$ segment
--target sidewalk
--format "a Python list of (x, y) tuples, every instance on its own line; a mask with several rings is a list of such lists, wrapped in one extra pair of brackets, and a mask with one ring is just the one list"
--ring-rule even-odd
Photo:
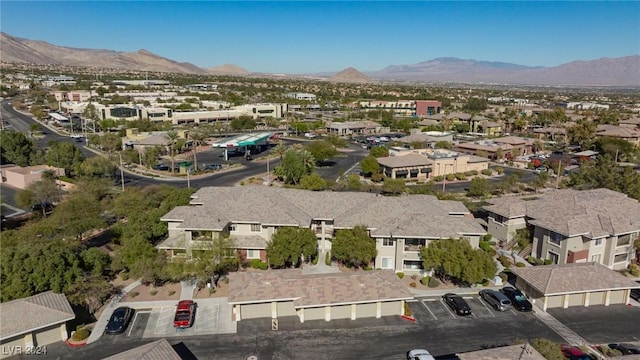
[(452, 293), (460, 295), (478, 295), (479, 291), (485, 289), (498, 290), (506, 286), (512, 286), (509, 284), (505, 284), (500, 286), (485, 286), (479, 287), (459, 288), (461, 287), (441, 289), (427, 290), (412, 288), (408, 289), (416, 296), (422, 297), (431, 296), (436, 297), (440, 297), (447, 293)]

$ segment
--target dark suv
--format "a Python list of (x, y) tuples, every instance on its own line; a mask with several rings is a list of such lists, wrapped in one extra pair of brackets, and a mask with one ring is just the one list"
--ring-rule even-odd
[(500, 288), (500, 292), (508, 297), (511, 301), (513, 307), (519, 311), (524, 312), (532, 311), (532, 305), (521, 291), (513, 287), (505, 287), (501, 289)]

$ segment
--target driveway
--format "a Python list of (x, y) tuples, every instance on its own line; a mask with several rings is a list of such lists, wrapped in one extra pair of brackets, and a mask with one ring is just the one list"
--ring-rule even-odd
[(608, 306), (597, 306), (550, 309), (547, 312), (589, 342), (599, 344), (599, 343), (628, 342), (640, 341), (640, 307), (636, 306), (616, 305)]

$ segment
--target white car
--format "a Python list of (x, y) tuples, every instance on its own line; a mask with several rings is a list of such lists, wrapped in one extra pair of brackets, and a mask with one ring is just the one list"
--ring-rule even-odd
[(407, 355), (407, 360), (435, 360), (435, 359), (427, 350), (421, 349), (416, 349), (409, 351)]

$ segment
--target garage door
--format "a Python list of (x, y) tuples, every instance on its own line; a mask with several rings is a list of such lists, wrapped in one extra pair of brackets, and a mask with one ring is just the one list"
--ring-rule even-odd
[(584, 293), (579, 293), (581, 294), (572, 294), (568, 295), (569, 299), (568, 300), (568, 305), (569, 307), (578, 306), (583, 306), (584, 304), (583, 299), (584, 301)]
[(625, 291), (623, 290), (619, 290), (617, 291), (611, 291), (610, 298), (610, 304), (625, 304), (627, 300), (625, 297)]
[(325, 320), (325, 309), (326, 308), (323, 307), (319, 308), (305, 308), (304, 311), (304, 319), (305, 321), (318, 320)]
[(372, 303), (368, 304), (361, 304), (357, 305), (356, 310), (357, 317), (358, 319), (363, 318), (367, 318), (376, 317), (377, 309), (376, 305), (375, 303)]
[(293, 302), (278, 302), (277, 305), (277, 313), (278, 317), (289, 316), (295, 316), (297, 315)]
[(11, 353), (11, 349), (17, 349), (17, 347), (24, 348), (25, 346), (24, 336), (19, 336), (19, 338), (11, 341), (5, 342), (3, 342), (0, 346), (3, 350), (4, 351), (0, 351), (0, 359), (10, 357), (8, 356), (14, 355)]
[(551, 296), (547, 297), (547, 308), (552, 308), (563, 307), (563, 296), (561, 295), (557, 296)]
[(351, 317), (351, 305), (342, 305), (340, 306), (332, 306), (331, 309), (331, 318), (332, 320), (337, 319), (350, 319)]
[(51, 344), (57, 342), (62, 341), (61, 329), (59, 325), (55, 325), (57, 326), (52, 327), (47, 330), (42, 330), (35, 334), (35, 345), (40, 346)]
[(262, 303), (264, 304), (259, 304), (241, 305), (241, 319), (267, 318), (271, 318), (272, 314), (271, 309), (271, 303)]
[(595, 305), (603, 305), (605, 302), (605, 292), (594, 292), (590, 294), (589, 303), (590, 306)]
[(400, 301), (396, 301), (394, 302), (383, 302), (382, 305), (382, 316), (387, 316), (400, 315), (401, 313), (402, 306)]

